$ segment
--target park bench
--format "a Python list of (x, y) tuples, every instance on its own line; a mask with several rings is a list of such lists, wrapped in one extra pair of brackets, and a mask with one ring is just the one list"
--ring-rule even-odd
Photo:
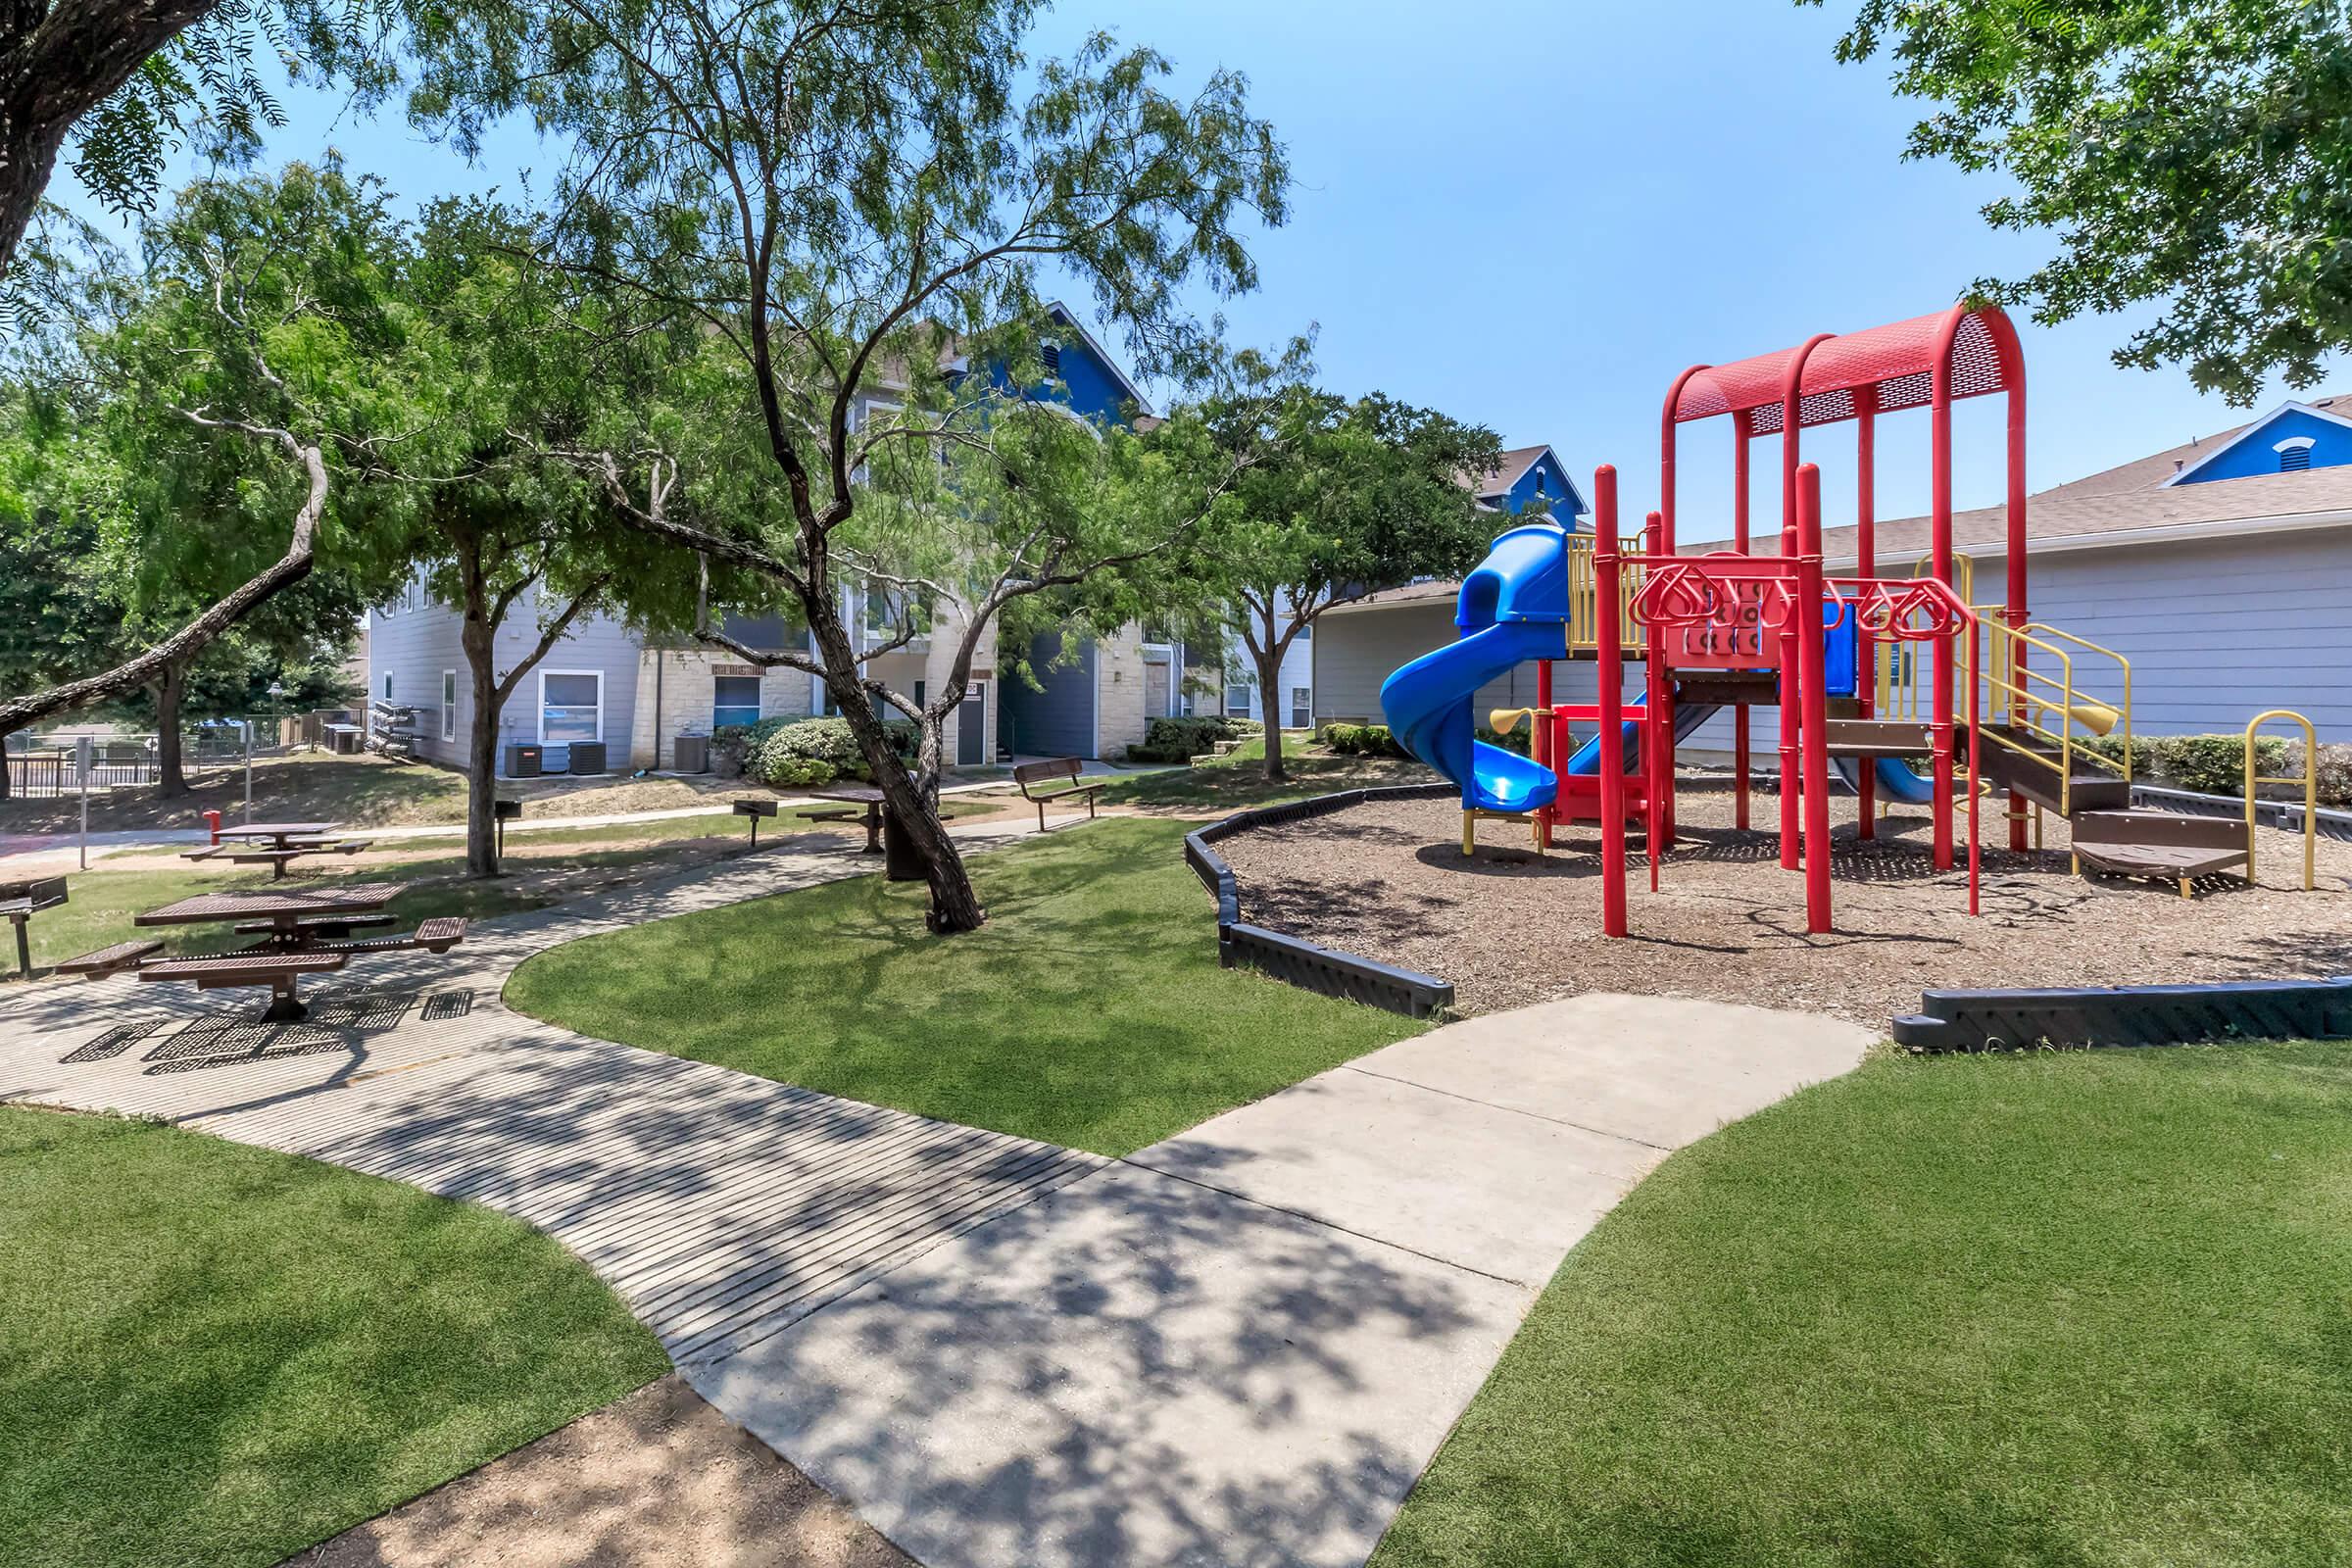
[(297, 983), (303, 975), (339, 971), (349, 963), (349, 954), (320, 948), (304, 951), (249, 952), (194, 956), (141, 964), (136, 972), (142, 981), (193, 981), (200, 990), (269, 986), (274, 999), (263, 1015), (264, 1021), (294, 1021), (308, 1015), (297, 994)]
[(732, 803), (734, 814), (751, 818), (751, 847), (757, 849), (759, 824), (762, 818), (774, 818), (778, 813), (778, 803), (772, 800), (751, 799), (737, 799)]
[[(1102, 788), (1101, 784), (1077, 784), (1083, 770), (1081, 760), (1074, 756), (1017, 765), (1013, 770), (1013, 779), (1023, 799), (1037, 807), (1040, 832), (1046, 831), (1045, 815), (1048, 806), (1084, 799), (1090, 819), (1096, 815), (1097, 799)], [(1056, 779), (1067, 779), (1072, 786), (1040, 794), (1031, 789), (1032, 784), (1048, 784)]]

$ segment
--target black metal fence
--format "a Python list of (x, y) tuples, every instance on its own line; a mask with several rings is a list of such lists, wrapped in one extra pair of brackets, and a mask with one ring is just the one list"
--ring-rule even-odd
[[(76, 749), (72, 746), (44, 746), (5, 752), (10, 797), (22, 799), (54, 799), (77, 793), (83, 784), (76, 767)], [(150, 737), (97, 742), (93, 746), (89, 787), (95, 790), (155, 785), (160, 779), (160, 762)], [(215, 729), (196, 730), (182, 739), (182, 771), (192, 774), (204, 765), (220, 765), (242, 760), (246, 746), (241, 732)]]

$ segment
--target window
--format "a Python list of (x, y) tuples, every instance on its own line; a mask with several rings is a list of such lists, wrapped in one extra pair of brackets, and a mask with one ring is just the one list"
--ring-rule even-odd
[(580, 742), (591, 743), (602, 741), (601, 672), (547, 670), (541, 673), (541, 708), (539, 740), (546, 745), (567, 745)]
[(454, 741), (457, 736), (458, 678), (456, 670), (444, 670), (441, 697), (440, 737), (443, 741)]
[(760, 719), (760, 678), (756, 675), (721, 675), (714, 678), (714, 692), (711, 723), (714, 729), (726, 726), (751, 726)]
[(1300, 729), (1311, 727), (1311, 689), (1305, 686), (1294, 686), (1292, 690), (1291, 714), (1289, 727)]
[(867, 631), (878, 636), (895, 636), (902, 627), (911, 626), (919, 632), (928, 632), (930, 623), (927, 607), (902, 590), (892, 590), (877, 586), (868, 588), (864, 594), (863, 624)]
[(1246, 683), (1236, 683), (1227, 687), (1225, 700), (1226, 713), (1235, 716), (1248, 716), (1250, 709), (1250, 687)]
[(1313, 632), (1313, 626), (1311, 621), (1299, 621), (1297, 626), (1297, 641), (1306, 642), (1312, 640)]
[(381, 695), (383, 701), (390, 702), (393, 696), (393, 674), (387, 670), (383, 675), (381, 684), (382, 688)]

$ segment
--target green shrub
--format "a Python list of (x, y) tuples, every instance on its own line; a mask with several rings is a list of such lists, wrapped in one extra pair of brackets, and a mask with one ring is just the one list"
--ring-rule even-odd
[(1324, 728), (1325, 745), (1340, 755), (1398, 758), (1406, 758), (1410, 755), (1395, 737), (1386, 725), (1334, 723)]
[[(749, 729), (746, 772), (770, 786), (808, 787), (843, 779), (870, 780), (870, 770), (846, 719), (837, 716), (800, 719), (765, 718)], [(913, 760), (919, 736), (911, 721), (893, 719), (884, 723), (894, 748), (903, 759)]]
[(1524, 724), (1507, 734), (1483, 726), (1476, 731), (1476, 740), (1525, 756), (1532, 756), (1533, 728)]
[[(2352, 745), (2323, 744), (2319, 747), (2317, 786), (2317, 796), (2323, 806), (2352, 806)], [(2282, 772), (2289, 774), (2300, 774), (2303, 749), (2299, 740), (2288, 743), (2289, 759)]]
[[(2149, 742), (2155, 763), (2166, 780), (2187, 791), (2230, 796), (2242, 795), (2245, 779), (2243, 734), (2166, 736)], [(2287, 742), (2281, 737), (2264, 736), (2256, 740), (2255, 770), (2265, 774), (2280, 774), (2289, 770)]]
[(1154, 750), (1183, 750), (1187, 756), (1209, 752), (1214, 742), (1233, 739), (1236, 733), (1231, 720), (1219, 715), (1184, 715), (1156, 717), (1149, 720), (1144, 745)]
[(1241, 716), (1228, 716), (1225, 721), (1238, 739), (1262, 735), (1265, 727), (1262, 721)]

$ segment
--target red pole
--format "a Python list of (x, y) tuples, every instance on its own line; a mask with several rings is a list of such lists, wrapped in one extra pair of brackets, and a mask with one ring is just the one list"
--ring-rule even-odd
[[(1875, 429), (1876, 386), (1855, 392), (1857, 408), (1857, 577), (1867, 579), (1875, 576)], [(1855, 628), (1857, 712), (1866, 719), (1875, 715), (1875, 680), (1877, 664), (1874, 634), (1860, 624), (1857, 609)], [(1875, 760), (1863, 760), (1858, 768), (1858, 838), (1875, 839)]]
[[(1735, 444), (1734, 502), (1735, 549), (1743, 556), (1750, 551), (1750, 438), (1747, 427), (1748, 416), (1744, 411), (1734, 414)], [(1734, 722), (1736, 828), (1744, 832), (1749, 826), (1750, 765), (1750, 716), (1748, 704), (1736, 705)]]
[[(2007, 599), (2005, 618), (2011, 628), (2022, 628), (2029, 620), (2026, 553), (2027, 497), (2025, 456), (2025, 380), (2021, 355), (2011, 344), (2012, 368), (2007, 408)], [(2025, 800), (2013, 792), (2009, 799), (2010, 848), (2020, 853), (2028, 848)], [(2028, 652), (2023, 642), (2014, 644), (2012, 651), (2017, 673), (2010, 678), (2021, 686)], [(1975, 720), (1971, 717), (1973, 750)]]
[(1798, 680), (1802, 700), (1804, 858), (1808, 932), (1818, 934), (1831, 930), (1831, 855), (1827, 789), (1825, 650), (1820, 630), (1824, 614), (1823, 566), (1821, 553), (1819, 469), (1808, 463), (1798, 472), (1800, 550), (1797, 561), (1796, 619), (1801, 629), (1797, 637)]
[[(1834, 334), (1813, 335), (1791, 355), (1785, 378), (1782, 403), (1782, 556), (1786, 559), (1799, 556), (1798, 479), (1802, 418), (1802, 378), (1811, 352)], [(1789, 661), (1784, 661), (1780, 682), (1782, 695), (1781, 864), (1791, 870), (1798, 864), (1799, 815), (1796, 774), (1789, 772), (1801, 738), (1787, 731), (1791, 719), (1800, 720), (1802, 695), (1791, 686), (1797, 675)], [(1817, 623), (1803, 630), (1803, 640), (1820, 641), (1822, 634), (1817, 604), (1812, 611)]]
[[(1950, 334), (1948, 329), (1941, 341), (1932, 375), (1932, 571), (1946, 586), (1953, 585), (1951, 477), (1951, 425)], [(1933, 863), (1936, 870), (1950, 869), (1953, 862), (1951, 789), (1953, 781), (1953, 650), (1950, 634), (1937, 637), (1934, 643), (1934, 706), (1932, 731), (1933, 784)]]
[(1979, 678), (1982, 658), (1980, 628), (1972, 619), (1968, 624), (1970, 674), (1967, 704), (1969, 732), (1968, 808), (1969, 855), (1969, 909), (1972, 916), (1981, 914), (1980, 898), (1981, 855), (1979, 811), (1981, 752)]
[[(1646, 649), (1644, 666), (1646, 687), (1645, 717), (1641, 731), (1644, 754), (1644, 824), (1650, 891), (1658, 891), (1659, 862), (1664, 844), (1672, 837), (1674, 754), (1672, 684), (1654, 642)], [(1653, 539), (1662, 538), (1660, 514), (1653, 512), (1646, 517)], [(1671, 555), (1671, 547), (1659, 550), (1659, 555)]]
[[(1537, 675), (1537, 713), (1531, 717), (1531, 756), (1541, 766), (1553, 767), (1552, 736), (1553, 675), (1552, 662), (1547, 658), (1539, 662)], [(1553, 842), (1554, 807), (1547, 804), (1537, 810), (1538, 835), (1544, 847), (1550, 848)]]
[(1602, 465), (1594, 473), (1596, 535), (1594, 563), (1596, 596), (1603, 612), (1596, 613), (1599, 807), (1601, 820), (1604, 934), (1613, 937), (1628, 936), (1624, 827), (1624, 766), (1621, 707), (1622, 652), (1619, 616), (1614, 612), (1620, 577), (1616, 473), (1612, 466)]

